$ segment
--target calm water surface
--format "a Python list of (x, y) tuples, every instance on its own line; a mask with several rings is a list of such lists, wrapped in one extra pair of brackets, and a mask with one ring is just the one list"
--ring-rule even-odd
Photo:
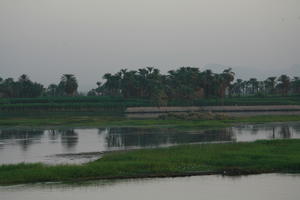
[(0, 129), (0, 164), (27, 162), (42, 162), (54, 164), (59, 163), (80, 163), (85, 162), (99, 158), (99, 154), (88, 153), (79, 155), (74, 154), (89, 152), (99, 152), (120, 150), (140, 148), (152, 148), (164, 146), (169, 146), (179, 144), (217, 142), (227, 142), (252, 141), (260, 139), (293, 138), (300, 138), (300, 123), (279, 123), (275, 124), (251, 125), (246, 125), (216, 130), (180, 131), (172, 129), (146, 128), (125, 128), (81, 129)]
[(180, 200), (184, 199), (211, 200), (219, 200), (217, 199), (227, 200), (299, 200), (300, 196), (299, 186), (300, 184), (300, 175), (290, 175), (269, 174), (265, 175), (257, 175), (237, 177), (207, 176), (199, 176), (180, 178), (150, 179), (141, 179), (121, 181), (100, 181), (81, 184), (66, 185), (60, 184), (46, 184), (24, 185), (4, 187), (0, 187), (0, 200), (21, 200), (25, 199), (36, 200), (68, 200), (97, 199), (114, 200), (119, 199), (142, 200)]

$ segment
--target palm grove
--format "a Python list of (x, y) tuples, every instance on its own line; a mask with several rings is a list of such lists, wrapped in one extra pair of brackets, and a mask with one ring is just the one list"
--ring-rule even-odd
[(46, 89), (42, 84), (35, 82), (31, 81), (27, 75), (25, 73), (19, 77), (17, 81), (15, 81), (11, 78), (3, 79), (0, 76), (0, 97), (13, 98), (31, 98), (43, 96), (75, 96), (77, 93), (78, 84), (75, 76), (71, 74), (66, 74), (62, 75), (61, 80), (58, 85), (54, 84), (50, 84)]
[[(135, 98), (148, 99), (162, 105), (167, 104), (168, 101), (189, 101), (202, 98), (222, 98), (236, 96), (261, 96), (280, 95), (284, 96), (292, 94), (300, 94), (300, 77), (295, 77), (292, 78), (286, 75), (282, 75), (278, 77), (270, 77), (263, 81), (253, 78), (246, 80), (239, 79), (235, 80), (235, 74), (230, 68), (225, 70), (221, 73), (215, 73), (210, 70), (200, 71), (199, 68), (187, 67), (182, 67), (178, 69), (169, 71), (167, 74), (161, 74), (158, 68), (147, 67), (136, 70), (131, 70), (123, 69), (114, 74), (108, 73), (103, 76), (103, 83), (97, 81), (97, 87), (88, 92), (87, 96), (120, 96), (126, 98)], [(49, 96), (77, 96), (78, 83), (76, 77), (71, 74), (64, 74), (58, 84), (50, 84), (46, 89), (42, 84), (31, 81), (26, 74), (20, 76), (18, 80), (15, 81), (11, 78), (4, 79), (0, 78), (0, 97), (15, 98)]]

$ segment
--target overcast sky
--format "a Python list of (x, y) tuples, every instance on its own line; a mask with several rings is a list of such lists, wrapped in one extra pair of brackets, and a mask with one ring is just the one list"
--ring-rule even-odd
[(285, 72), (300, 76), (300, 0), (0, 0), (0, 76), (4, 78), (11, 77), (15, 78), (24, 73), (29, 75), (31, 79), (47, 85), (51, 83), (57, 83), (62, 73), (72, 73), (77, 76), (80, 86), (80, 90), (86, 90), (95, 86), (96, 81), (100, 80), (104, 73), (109, 72), (113, 73), (122, 68), (136, 69), (140, 67), (151, 66), (157, 66), (163, 72), (183, 66), (222, 68), (223, 65), (231, 67), (238, 72), (238, 76), (245, 78), (252, 76), (263, 78), (271, 74)]

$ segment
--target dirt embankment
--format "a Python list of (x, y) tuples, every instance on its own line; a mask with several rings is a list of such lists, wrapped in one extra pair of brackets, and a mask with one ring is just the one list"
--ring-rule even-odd
[(187, 113), (192, 112), (205, 113), (209, 112), (217, 114), (222, 114), (230, 116), (245, 116), (268, 115), (300, 115), (300, 105), (275, 105), (273, 106), (209, 106), (195, 107), (197, 106), (191, 107), (131, 107), (127, 108), (125, 112), (129, 118), (154, 118), (158, 117), (163, 114), (170, 113)]

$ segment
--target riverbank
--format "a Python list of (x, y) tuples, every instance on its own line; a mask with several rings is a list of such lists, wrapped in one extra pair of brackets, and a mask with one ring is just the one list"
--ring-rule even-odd
[(254, 174), (275, 172), (280, 173), (300, 173), (300, 139), (285, 140), (258, 141), (249, 143), (211, 144), (186, 145), (166, 148), (138, 150), (124, 152), (118, 152), (106, 154), (100, 159), (96, 161), (81, 165), (62, 165), (50, 166), (38, 163), (32, 164), (28, 164), (4, 165), (0, 166), (0, 185), (56, 181), (70, 182), (86, 180), (99, 179), (141, 178), (148, 177), (170, 177), (213, 174), (234, 175)]
[(106, 116), (96, 115), (92, 113), (91, 114), (79, 115), (61, 114), (63, 115), (52, 115), (45, 113), (38, 115), (28, 115), (30, 116), (22, 115), (18, 116), (18, 115), (2, 117), (0, 119), (0, 127), (12, 127), (16, 128), (21, 127), (36, 127), (34, 128), (43, 127), (92, 127), (166, 127), (186, 129), (190, 129), (227, 127), (235, 125), (241, 123), (258, 123), (279, 122), (300, 121), (300, 115), (285, 115), (281, 116), (277, 115), (256, 116), (244, 117), (231, 117), (221, 116), (221, 118), (215, 117), (217, 118), (207, 119), (204, 118), (200, 119), (178, 119), (174, 118), (158, 119), (129, 119), (124, 117), (118, 116)]
[(263, 106), (259, 105), (257, 106), (197, 106), (187, 107), (189, 106), (183, 107), (130, 107), (125, 110), (125, 115), (126, 113), (127, 118), (134, 119), (143, 119), (160, 118), (167, 115), (196, 115), (200, 116), (211, 115), (211, 116), (215, 115), (233, 117), (244, 117), (274, 115), (300, 115), (300, 105), (272, 105), (268, 106), (268, 105)]
[[(79, 96), (75, 97), (49, 97), (27, 98), (0, 98), (0, 112), (6, 112), (10, 113), (17, 112), (95, 112), (124, 113), (127, 108), (134, 107), (150, 107), (157, 106), (157, 104), (148, 99), (131, 98), (100, 96)], [(300, 95), (292, 95), (290, 96), (271, 96), (257, 97), (253, 96), (241, 97), (230, 97), (223, 99), (215, 98), (188, 100), (174, 100), (167, 102), (166, 106), (170, 107), (184, 107), (185, 110), (188, 106), (199, 107), (217, 107), (228, 106), (232, 107), (247, 106), (275, 106), (280, 107), (289, 105), (293, 106), (300, 105)]]

